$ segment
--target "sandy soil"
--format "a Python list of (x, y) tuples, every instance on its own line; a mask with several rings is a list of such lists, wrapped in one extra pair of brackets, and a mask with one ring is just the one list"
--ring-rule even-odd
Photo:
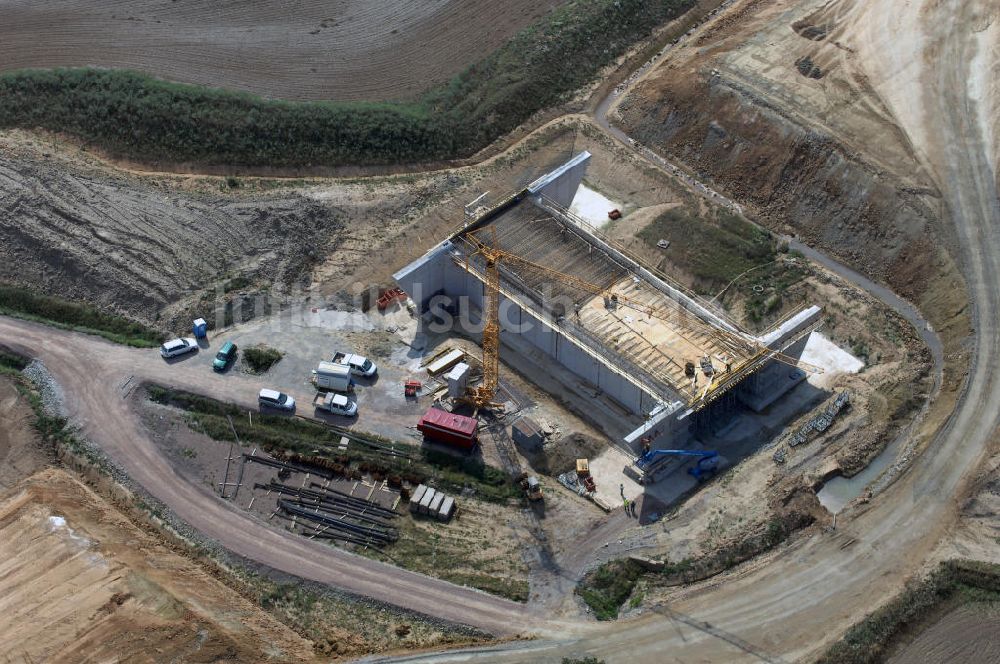
[(164, 547), (155, 538), (133, 526), (103, 500), (63, 471), (48, 469), (30, 477), (0, 497), (0, 556), (3, 562), (0, 632), (0, 651), (18, 661), (202, 661), (222, 662), (255, 661), (312, 661), (311, 645), (216, 580), (195, 564)]
[(442, 0), (367, 2), (359, 0), (277, 2), (222, 2), (130, 0), (101, 6), (81, 0), (70, 2), (15, 0), (4, 5), (0, 39), (0, 69), (9, 70), (31, 67), (86, 66), (135, 69), (171, 80), (249, 91), (272, 97), (291, 99), (374, 100), (411, 98), (434, 84), (450, 78), (562, 3), (558, 0), (498, 2)]
[(16, 485), (19, 481), (44, 467), (53, 460), (53, 451), (44, 445), (32, 428), (33, 413), (25, 397), (20, 394), (11, 380), (0, 377), (0, 488), (8, 488)]

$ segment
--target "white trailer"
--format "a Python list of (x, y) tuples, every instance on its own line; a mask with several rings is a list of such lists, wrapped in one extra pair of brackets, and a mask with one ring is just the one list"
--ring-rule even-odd
[(311, 380), (317, 388), (342, 392), (350, 392), (353, 386), (353, 381), (349, 367), (343, 365), (330, 362), (320, 362), (318, 368), (312, 371), (312, 375)]

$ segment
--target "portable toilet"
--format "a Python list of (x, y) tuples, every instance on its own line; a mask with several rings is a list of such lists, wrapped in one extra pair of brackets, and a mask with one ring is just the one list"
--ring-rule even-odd
[(193, 321), (193, 333), (196, 339), (203, 339), (207, 337), (208, 325), (206, 319), (200, 318)]
[(470, 373), (470, 365), (466, 363), (459, 363), (453, 367), (446, 377), (449, 397), (456, 399), (465, 395)]

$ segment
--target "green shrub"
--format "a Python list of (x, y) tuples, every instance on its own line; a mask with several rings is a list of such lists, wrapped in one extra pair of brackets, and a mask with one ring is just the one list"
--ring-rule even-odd
[(22, 287), (0, 284), (0, 314), (8, 315), (44, 323), (65, 329), (98, 335), (113, 342), (138, 347), (155, 347), (162, 343), (163, 338), (161, 333), (140, 323), (119, 315), (105, 313), (90, 305), (39, 294)]
[(587, 574), (578, 585), (576, 591), (593, 611), (598, 620), (612, 620), (618, 617), (620, 607), (632, 593), (637, 582), (644, 572), (637, 563), (627, 559), (608, 561)]
[(290, 102), (268, 100), (248, 94), (165, 82), (135, 72), (89, 69), (23, 70), (0, 75), (0, 127), (44, 128), (68, 133), (115, 154), (150, 162), (188, 162), (212, 165), (295, 167), (406, 163), (469, 156), (519, 125), (541, 109), (558, 104), (660, 24), (677, 17), (695, 4), (695, 0), (577, 0), (567, 3), (443, 85), (431, 90), (414, 103)]
[(26, 368), (30, 361), (29, 359), (20, 355), (0, 350), (0, 367), (16, 372), (19, 372)]
[(256, 374), (261, 374), (266, 372), (283, 358), (283, 353), (276, 349), (265, 346), (256, 346), (248, 348), (243, 351), (243, 358), (250, 372)]
[(670, 241), (669, 255), (671, 262), (695, 277), (697, 290), (706, 293), (714, 293), (748, 270), (773, 261), (777, 258), (776, 246), (769, 233), (728, 212), (720, 211), (715, 218), (699, 218), (679, 208), (673, 208), (656, 218), (638, 233), (639, 237), (654, 247), (661, 238)]

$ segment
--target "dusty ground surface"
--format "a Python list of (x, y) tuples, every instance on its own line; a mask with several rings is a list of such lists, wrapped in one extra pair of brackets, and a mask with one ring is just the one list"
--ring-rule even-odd
[[(456, 583), (478, 588), (504, 596), (522, 598), (527, 596), (527, 569), (520, 550), (524, 543), (523, 518), (518, 508), (493, 504), (467, 497), (456, 496), (460, 512), (447, 524), (412, 515), (397, 490), (381, 490), (382, 483), (367, 476), (359, 480), (340, 480), (329, 484), (331, 488), (365, 498), (374, 486), (373, 499), (385, 508), (395, 507), (400, 516), (389, 523), (400, 530), (400, 540), (382, 551), (331, 541), (327, 543), (379, 560)], [(230, 443), (217, 441), (190, 428), (181, 411), (149, 402), (138, 394), (137, 404), (147, 429), (174, 468), (191, 482), (205, 485), (217, 491), (225, 476)], [(252, 513), (256, 518), (296, 532), (302, 532), (286, 516), (276, 513), (280, 496), (254, 486), (273, 481), (299, 487), (317, 479), (295, 473), (280, 479), (276, 469), (252, 463), (243, 466), (237, 461), (230, 469), (229, 481), (235, 481), (238, 473), (243, 485), (238, 492), (228, 488), (232, 503)], [(263, 453), (253, 448), (235, 446), (234, 454)]]
[[(379, 327), (346, 311), (326, 309), (324, 301), (345, 309), (344, 294), (365, 284), (388, 284), (393, 271), (434, 244), (462, 221), (462, 204), (485, 190), (495, 197), (525, 183), (584, 148), (593, 153), (587, 184), (626, 201), (626, 215), (615, 228), (615, 239), (628, 240), (662, 209), (675, 205), (701, 210), (705, 205), (674, 180), (611, 141), (588, 122), (575, 118), (550, 126), (520, 148), (479, 168), (459, 169), (450, 174), (409, 180), (386, 178), (367, 181), (279, 183), (246, 179), (238, 192), (226, 196), (288, 196), (345, 209), (367, 204), (387, 191), (401, 193), (401, 216), (387, 218), (385, 224), (351, 224), (348, 238), (317, 262), (308, 279), (318, 310), (305, 309), (302, 319), (289, 315), (252, 322), (224, 332), (243, 347), (262, 340), (290, 353), (263, 378), (249, 378), (236, 367), (232, 376), (212, 377), (211, 394), (241, 402), (251, 398), (259, 382), (289, 390), (299, 400), (309, 400), (308, 369), (335, 347), (346, 345), (374, 354), (384, 369), (378, 382), (357, 390), (362, 413), (358, 426), (404, 440), (411, 436), (406, 424), (418, 413), (403, 402), (397, 385), (409, 373), (418, 373), (419, 356), (391, 336), (382, 344)], [(854, 449), (876, 437), (872, 432), (882, 415), (872, 418), (868, 398), (891, 376), (901, 383), (917, 369), (897, 344), (907, 337), (897, 321), (878, 312), (869, 299), (819, 270), (786, 295), (787, 309), (818, 298), (831, 303), (828, 330), (843, 345), (859, 341), (872, 344), (873, 367), (853, 387), (859, 394), (857, 410), (831, 433), (832, 446), (821, 440), (798, 452), (789, 468), (779, 472), (766, 452), (758, 454), (740, 482), (717, 482), (684, 511), (690, 525), (669, 539), (676, 525), (645, 530), (618, 510), (606, 517), (595, 506), (551, 485), (540, 529), (546, 538), (509, 539), (520, 551), (510, 563), (519, 570), (522, 557), (529, 569), (532, 601), (561, 617), (579, 616), (583, 610), (572, 593), (573, 585), (586, 568), (636, 545), (654, 547), (668, 557), (695, 555), (743, 536), (743, 528), (768, 518), (776, 477), (794, 476), (781, 486), (813, 481), (804, 478), (840, 451)], [(599, 428), (587, 423), (587, 406), (557, 385), (543, 385), (551, 394), (559, 394), (559, 404), (530, 382), (544, 379), (518, 359), (524, 375), (505, 369), (505, 380), (523, 400), (528, 414), (555, 425), (562, 436), (540, 454), (520, 459), (542, 472), (567, 471), (579, 453), (588, 456), (607, 444)], [(161, 452), (193, 484), (211, 492), (220, 478), (223, 456), (212, 441), (187, 438), (161, 445)], [(161, 187), (190, 196), (217, 196), (219, 179), (129, 176), (136, 187)], [(170, 367), (191, 375), (201, 391), (206, 389), (200, 378), (212, 356), (211, 348)], [(746, 511), (740, 524), (710, 511), (714, 499), (729, 501)], [(531, 532), (532, 524), (524, 515), (485, 515), (487, 520), (502, 518), (503, 530)], [(640, 503), (641, 515), (663, 514), (667, 507), (650, 498)], [(483, 447), (485, 459), (499, 466), (501, 461), (487, 439)], [(751, 453), (766, 441), (755, 434), (742, 443)], [(450, 576), (482, 573), (483, 569), (459, 569)], [(671, 264), (672, 279), (684, 281), (686, 275)], [(594, 438), (597, 442), (574, 443), (576, 433)], [(106, 177), (106, 165), (90, 162), (99, 176)], [(369, 247), (376, 247), (380, 261), (371, 261)], [(147, 421), (145, 429), (167, 434)], [(399, 324), (386, 316), (385, 327)], [(629, 248), (639, 254), (643, 247), (633, 244)], [(212, 348), (222, 339), (213, 334)], [(740, 315), (737, 297), (733, 315)], [(418, 568), (439, 575), (442, 571)]]
[[(190, 391), (208, 393), (219, 399), (255, 409), (255, 396), (264, 379), (235, 374), (219, 375), (191, 363), (166, 364), (154, 350), (130, 349), (105, 343), (93, 337), (80, 336), (91, 347), (86, 352), (72, 352), (67, 344), (41, 341), (71, 338), (67, 333), (20, 321), (0, 319), (4, 339), (18, 339), (14, 346), (43, 359), (57, 382), (65, 387), (67, 416), (80, 427), (80, 436), (97, 441), (108, 456), (116, 462), (127, 476), (155, 499), (170, 506), (173, 518), (237, 556), (247, 558), (274, 570), (360, 594), (413, 611), (423, 611), (429, 605), (446, 620), (508, 635), (521, 627), (522, 605), (353, 555), (337, 549), (298, 538), (289, 538), (281, 531), (217, 499), (210, 487), (188, 481), (174, 470), (167, 459), (145, 433), (142, 421), (120, 389), (130, 374), (138, 384), (152, 382)], [(86, 369), (65, 372), (66, 360), (88, 362)], [(113, 445), (108, 439), (109, 433), (117, 440)], [(98, 400), (105, 405), (92, 410)], [(105, 426), (110, 419), (116, 426)]]
[[(271, 581), (259, 569), (239, 565), (227, 567), (225, 574), (164, 544), (155, 532), (139, 527), (104, 497), (105, 493), (121, 499), (120, 489), (99, 481), (101, 494), (82, 484), (74, 473), (58, 468), (51, 445), (43, 442), (33, 428), (34, 414), (24, 395), (7, 379), (0, 379), (0, 455), (4, 466), (0, 481), (0, 519), (5, 559), (3, 591), (5, 609), (0, 647), (12, 661), (35, 661), (65, 657), (151, 662), (173, 657), (181, 661), (311, 661), (406, 648), (417, 648), (474, 641), (476, 637), (420, 618), (360, 602), (288, 578)], [(179, 459), (194, 460), (198, 455), (186, 456), (184, 447), (167, 451)], [(155, 426), (169, 433), (178, 428), (160, 420)], [(223, 457), (229, 447), (209, 441)]]
[[(965, 337), (963, 317), (974, 316), (978, 338), (968, 385), (977, 399), (962, 400), (951, 423), (904, 479), (885, 492), (877, 501), (844, 515), (837, 532), (814, 532), (768, 558), (758, 560), (714, 581), (672, 595), (667, 623), (657, 611), (606, 629), (597, 626), (582, 643), (589, 652), (612, 659), (627, 650), (632, 661), (661, 661), (663, 649), (694, 649), (705, 660), (728, 661), (774, 652), (787, 658), (810, 657), (822, 646), (814, 625), (828, 625), (831, 636), (849, 625), (861, 604), (868, 608), (890, 596), (945, 531), (967, 472), (988, 444), (998, 408), (995, 370), (1000, 336), (996, 334), (997, 227), (995, 149), (989, 133), (993, 94), (979, 76), (994, 67), (990, 49), (965, 29), (972, 25), (989, 37), (995, 24), (981, 3), (944, 3), (905, 15), (921, 24), (914, 34), (927, 35), (926, 51), (945, 57), (913, 58), (900, 39), (877, 43), (894, 56), (880, 61), (903, 63), (892, 80), (928, 94), (894, 102), (897, 108), (911, 103), (924, 126), (909, 123), (903, 143), (912, 142), (921, 168), (893, 173), (893, 177), (915, 181), (929, 174), (934, 192), (895, 183), (885, 192), (873, 184), (870, 190), (885, 198), (866, 210), (835, 214), (837, 203), (852, 199), (843, 182), (871, 186), (868, 171), (822, 142), (812, 146), (835, 161), (829, 170), (806, 160), (801, 180), (795, 168), (776, 166), (780, 187), (757, 187), (748, 175), (767, 174), (775, 156), (725, 147), (730, 155), (748, 155), (758, 167), (737, 172), (728, 182), (748, 183), (740, 196), (753, 206), (752, 195), (759, 190), (778, 210), (798, 211), (792, 203), (808, 206), (813, 235), (789, 213), (791, 227), (834, 248), (877, 277), (896, 264), (933, 266), (909, 279), (902, 269), (901, 289), (913, 280), (911, 296), (930, 311), (928, 315), (949, 344), (952, 376), (962, 375), (962, 356), (953, 354)], [(70, 384), (74, 408), (111, 453), (124, 458), (144, 481), (184, 503), (193, 492), (166, 486), (136, 462), (136, 444), (145, 444), (127, 415), (120, 418), (128, 432), (99, 431), (92, 418), (115, 403), (114, 389), (81, 391), (79, 373), (65, 368), (87, 362), (85, 353), (66, 355), (49, 343), (42, 349), (33, 339), (37, 352), (51, 356), (61, 368), (60, 379)], [(903, 252), (933, 219), (935, 192), (945, 200), (954, 231), (952, 241), (960, 247), (975, 308), (967, 313), (951, 259), (940, 249), (924, 262), (913, 259), (929, 252)], [(454, 593), (453, 598), (485, 625), (538, 623), (519, 612)], [(926, 441), (956, 404), (958, 386), (953, 381), (934, 405), (921, 434)], [(779, 4), (741, 3), (716, 23), (723, 32), (745, 24), (759, 9)], [(770, 112), (761, 94), (738, 102), (729, 116), (752, 120)], [(693, 109), (691, 134), (706, 133), (710, 114), (697, 104), (697, 90), (676, 106)], [(116, 368), (89, 366), (82, 370), (88, 377), (103, 376), (109, 386), (131, 365), (123, 352)], [(231, 529), (222, 529), (228, 543), (274, 557), (274, 549), (252, 545)], [(539, 660), (523, 650), (486, 655), (499, 661)], [(782, 2), (798, 21), (817, 9), (813, 4)], [(433, 242), (415, 231), (403, 241), (415, 253)], [(754, 136), (754, 145), (780, 146), (765, 125)], [(426, 229), (451, 227), (453, 219), (434, 214)], [(203, 377), (173, 375), (173, 380), (191, 385), (212, 382)], [(847, 27), (878, 25), (871, 17), (852, 16)], [(8, 334), (17, 337), (32, 326), (3, 322)], [(888, 3), (875, 3), (880, 19), (898, 15)], [(308, 565), (309, 559), (299, 551), (278, 557)], [(370, 275), (391, 271), (387, 265), (362, 265)], [(817, 79), (796, 74), (787, 79), (811, 87)], [(510, 160), (504, 178), (516, 180), (517, 160)], [(380, 591), (362, 580), (340, 577), (336, 580)], [(67, 343), (57, 332), (45, 330), (35, 334)], [(411, 589), (423, 597), (434, 597), (425, 584)], [(736, 45), (752, 41), (747, 34), (730, 35)], [(554, 645), (541, 641), (530, 646), (543, 653)], [(719, 154), (698, 164), (726, 163)], [(714, 39), (713, 26), (696, 38)], [(754, 24), (760, 30), (770, 25), (770, 18)], [(962, 144), (967, 150), (946, 150), (945, 146)], [(724, 117), (721, 126), (730, 133), (732, 123)], [(778, 157), (790, 152), (787, 146), (774, 150)], [(843, 225), (831, 244), (827, 235)], [(146, 459), (162, 470), (154, 454)], [(788, 48), (773, 49), (783, 59)], [(984, 66), (969, 70), (978, 57)], [(788, 136), (804, 135), (793, 127)], [(704, 79), (684, 73), (692, 82)], [(608, 540), (590, 532), (596, 542)], [(91, 341), (73, 338), (81, 346)]]
[(3, 26), (0, 30), (0, 61), (4, 70), (33, 67), (88, 66), (135, 69), (170, 80), (248, 91), (270, 97), (303, 100), (381, 100), (414, 97), (434, 84), (444, 81), (506, 42), (516, 32), (532, 24), (561, 2), (557, 0), (504, 2), (412, 1), (368, 2), (352, 0), (333, 2), (302, 0), (291, 4), (276, 1), (245, 3), (156, 2), (148, 0), (133, 0), (100, 7), (86, 2), (5, 2)]
[(0, 488), (5, 489), (15, 486), (19, 481), (48, 465), (54, 458), (53, 452), (39, 440), (32, 427), (33, 413), (29, 405), (11, 380), (0, 377)]
[(0, 502), (0, 539), (3, 558), (3, 618), (0, 622), (0, 650), (16, 661), (84, 660), (145, 661), (173, 660), (215, 662), (260, 661), (312, 661), (312, 645), (208, 574), (203, 568), (168, 549), (144, 531), (139, 530), (96, 494), (63, 471), (48, 468), (28, 477), (5, 492)]

